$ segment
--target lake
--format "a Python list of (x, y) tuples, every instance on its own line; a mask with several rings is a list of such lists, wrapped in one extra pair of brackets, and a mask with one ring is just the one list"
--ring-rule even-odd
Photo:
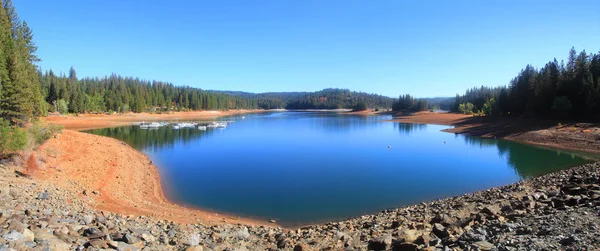
[(169, 126), (153, 130), (141, 129), (136, 126), (91, 130), (86, 132), (122, 140), (148, 155), (159, 169), (166, 196), (173, 202), (199, 208), (247, 217), (276, 220), (284, 226), (293, 226), (341, 219), (431, 200), (453, 196), (511, 183), (589, 161), (577, 155), (508, 141), (465, 136), (442, 132), (447, 126), (385, 122), (391, 116), (360, 116), (327, 112), (274, 112), (222, 118), (233, 122), (225, 129), (210, 129), (203, 131), (193, 128), (175, 130)]

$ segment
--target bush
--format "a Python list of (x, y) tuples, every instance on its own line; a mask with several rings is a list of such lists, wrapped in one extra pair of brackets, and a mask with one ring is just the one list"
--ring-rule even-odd
[(27, 135), (25, 131), (16, 127), (11, 126), (9, 122), (4, 120), (0, 117), (0, 156), (8, 154), (17, 151), (22, 150), (26, 147), (27, 143)]
[(483, 110), (484, 114), (488, 116), (493, 115), (496, 110), (495, 108), (496, 106), (496, 102), (494, 98), (490, 98), (492, 99), (487, 100), (485, 104), (484, 105)]
[(28, 130), (32, 140), (33, 145), (35, 146), (43, 144), (45, 142), (53, 136), (54, 134), (59, 133), (63, 130), (62, 126), (54, 125), (50, 124), (48, 125), (44, 125), (40, 122), (36, 122)]
[(473, 114), (474, 106), (472, 103), (468, 102), (459, 105), (459, 111), (463, 113), (464, 114)]
[(59, 99), (57, 103), (57, 109), (59, 113), (63, 114), (67, 114), (68, 112), (68, 106), (69, 102), (64, 100), (65, 99)]
[(363, 102), (358, 102), (353, 108), (354, 111), (362, 111), (367, 110), (367, 105)]

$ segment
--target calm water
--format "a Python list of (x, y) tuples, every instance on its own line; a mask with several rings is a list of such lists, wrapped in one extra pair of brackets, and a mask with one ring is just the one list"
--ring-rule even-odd
[(143, 130), (133, 126), (93, 130), (89, 133), (108, 136), (122, 140), (147, 154), (159, 168), (166, 194), (174, 202), (242, 216), (277, 220), (286, 225), (293, 225), (335, 220), (434, 199), (457, 195), (511, 183), (527, 177), (537, 176), (551, 171), (586, 162), (583, 158), (570, 153), (560, 152), (507, 141), (478, 138), (439, 132), (448, 126), (394, 123), (381, 121), (390, 117), (380, 116), (363, 117), (322, 112), (284, 112), (280, 113), (246, 115), (245, 120), (240, 117), (230, 117), (223, 120), (235, 120), (227, 128), (202, 131), (195, 129), (172, 130), (170, 126), (155, 130)]

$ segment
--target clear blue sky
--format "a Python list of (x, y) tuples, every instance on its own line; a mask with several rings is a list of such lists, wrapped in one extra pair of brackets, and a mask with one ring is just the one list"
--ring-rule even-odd
[(452, 96), (470, 87), (484, 85), (493, 86), (504, 85), (528, 63), (540, 67), (552, 58), (565, 59), (571, 46), (593, 52), (600, 50), (600, 0), (566, 1), (517, 0), (497, 1), (404, 1), (396, 0), (358, 1), (350, 0), (334, 1), (312, 0), (290, 1), (223, 1), (77, 0), (61, 0), (45, 1), (13, 0), (19, 14), (34, 31), (42, 68), (65, 73), (73, 65), (79, 76), (103, 76), (115, 73), (126, 76), (168, 81), (178, 85), (188, 85), (205, 89), (236, 90), (255, 92), (278, 91), (316, 91), (330, 86), (393, 96), (404, 93), (410, 93), (419, 97)]

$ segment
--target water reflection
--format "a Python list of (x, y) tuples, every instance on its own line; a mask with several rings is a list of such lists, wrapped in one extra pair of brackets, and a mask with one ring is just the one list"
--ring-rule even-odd
[(138, 150), (158, 150), (165, 147), (174, 147), (175, 144), (180, 143), (186, 144), (190, 142), (194, 142), (200, 138), (209, 137), (220, 130), (220, 129), (207, 130), (203, 131), (196, 128), (184, 128), (176, 130), (172, 129), (171, 126), (164, 126), (157, 129), (142, 129), (138, 126), (124, 126), (126, 127), (109, 128), (97, 129), (85, 131), (85, 132), (114, 138), (125, 142)]
[(536, 176), (562, 168), (583, 163), (587, 160), (574, 155), (503, 140), (468, 137), (441, 132), (449, 126), (380, 122), (390, 116), (360, 116), (327, 112), (285, 112), (281, 113), (266, 113), (227, 118), (236, 121), (223, 130), (174, 129), (165, 126), (156, 130), (144, 130), (133, 126), (94, 130), (88, 132), (120, 139), (147, 154), (158, 166), (166, 195), (171, 201), (234, 214), (270, 219), (289, 225), (337, 220), (390, 208), (456, 195), (511, 183), (521, 179)]
[[(534, 147), (520, 143), (499, 139), (495, 139), (476, 137), (462, 136), (465, 143), (475, 148), (496, 148), (499, 156), (503, 158), (507, 161), (507, 165), (511, 167), (522, 179), (539, 176), (544, 174), (562, 169), (568, 166), (584, 163), (583, 159), (574, 153), (569, 153), (558, 150), (552, 150), (538, 147)], [(476, 155), (476, 152), (471, 153)]]
[(405, 135), (409, 135), (415, 131), (422, 131), (427, 129), (427, 124), (406, 123), (405, 123), (394, 123), (394, 128), (396, 128), (401, 134)]
[(376, 122), (392, 118), (390, 115), (374, 116), (367, 116), (334, 112), (317, 112), (296, 111), (292, 112), (280, 112), (268, 114), (264, 118), (270, 119), (291, 120), (301, 120), (297, 123), (308, 123), (312, 130), (324, 131), (330, 133), (349, 133), (358, 130), (363, 130), (366, 128), (380, 127), (382, 125)]

